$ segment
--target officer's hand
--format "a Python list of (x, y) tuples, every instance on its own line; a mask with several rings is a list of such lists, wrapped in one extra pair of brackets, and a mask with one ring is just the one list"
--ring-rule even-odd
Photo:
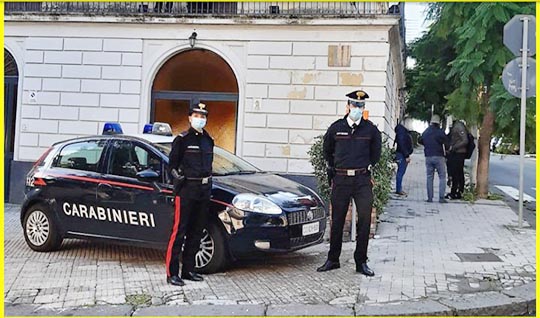
[(179, 191), (185, 181), (185, 176), (179, 173), (176, 169), (172, 169), (171, 172), (171, 174), (173, 178), (173, 184), (176, 192), (180, 192)]
[(411, 158), (409, 157), (407, 157), (406, 160), (407, 163), (410, 163), (411, 162)]
[(185, 181), (185, 177), (183, 176), (181, 176), (177, 178), (173, 178), (173, 182), (174, 188), (179, 190), (182, 186)]

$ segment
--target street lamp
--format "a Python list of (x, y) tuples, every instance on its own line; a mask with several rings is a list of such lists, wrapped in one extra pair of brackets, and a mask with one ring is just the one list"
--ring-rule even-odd
[(189, 43), (192, 49), (195, 45), (197, 34), (196, 32), (193, 32), (189, 38)]

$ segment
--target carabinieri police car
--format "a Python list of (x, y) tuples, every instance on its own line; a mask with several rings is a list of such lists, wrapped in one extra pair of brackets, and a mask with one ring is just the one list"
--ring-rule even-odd
[[(25, 239), (29, 247), (36, 251), (46, 252), (60, 248), (63, 238), (96, 239), (141, 246), (147, 246), (165, 249), (170, 236), (174, 219), (174, 200), (170, 176), (167, 172), (168, 157), (174, 137), (168, 124), (157, 123), (145, 126), (145, 133), (141, 135), (123, 135), (118, 124), (107, 123), (104, 130), (105, 134), (67, 140), (53, 145), (40, 157), (27, 175), (25, 196), (20, 215)], [(295, 250), (319, 243), (323, 240), (327, 216), (323, 203), (317, 194), (307, 187), (277, 175), (263, 172), (240, 158), (216, 146), (214, 150), (212, 198), (210, 208), (211, 218), (204, 232), (199, 251), (196, 256), (196, 269), (202, 273), (211, 273), (221, 270), (232, 260), (258, 251), (271, 252), (285, 252)]]

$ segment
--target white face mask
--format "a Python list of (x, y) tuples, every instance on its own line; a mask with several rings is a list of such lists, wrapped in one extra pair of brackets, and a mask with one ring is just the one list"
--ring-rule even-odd
[(201, 130), (205, 127), (206, 123), (206, 118), (204, 118), (192, 117), (191, 122), (191, 126), (195, 129), (199, 131)]
[(355, 122), (359, 120), (362, 116), (363, 110), (363, 108), (359, 107), (350, 107), (349, 118)]

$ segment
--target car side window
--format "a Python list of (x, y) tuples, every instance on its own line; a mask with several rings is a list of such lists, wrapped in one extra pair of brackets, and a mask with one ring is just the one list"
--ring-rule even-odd
[(112, 150), (109, 162), (107, 173), (120, 176), (135, 178), (138, 172), (149, 169), (152, 169), (161, 175), (162, 171), (162, 164), (160, 159), (153, 153), (130, 141), (120, 140), (112, 142)]
[(97, 172), (100, 159), (103, 152), (106, 141), (102, 140), (93, 140), (91, 141), (87, 141), (70, 144), (61, 149), (52, 166), (55, 167)]
[(160, 175), (162, 174), (162, 160), (157, 156), (153, 153), (137, 145), (136, 144), (134, 148), (137, 156), (138, 163), (141, 170), (139, 171), (150, 169), (156, 172)]

